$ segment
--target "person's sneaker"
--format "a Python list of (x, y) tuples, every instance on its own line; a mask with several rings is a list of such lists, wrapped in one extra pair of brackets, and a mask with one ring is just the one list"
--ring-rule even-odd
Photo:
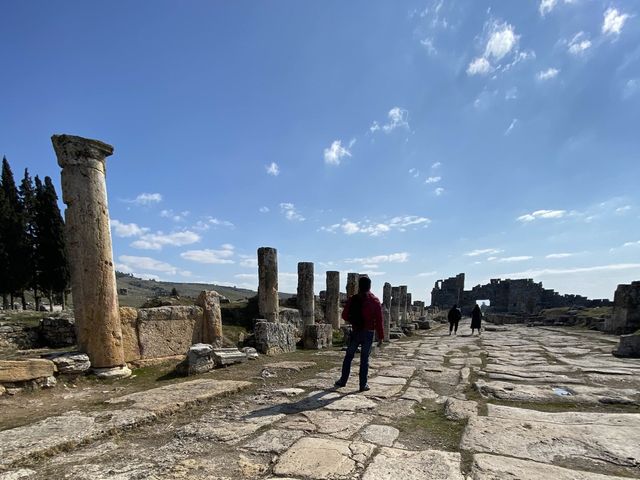
[(370, 390), (370, 386), (368, 384), (366, 385), (365, 386), (360, 388), (359, 391), (362, 392), (368, 391)]
[(338, 388), (342, 388), (346, 386), (346, 383), (344, 383), (339, 380), (334, 383), (334, 386)]

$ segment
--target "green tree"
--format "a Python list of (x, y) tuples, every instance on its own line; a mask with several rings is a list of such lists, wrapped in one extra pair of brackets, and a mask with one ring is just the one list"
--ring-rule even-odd
[(25, 169), (24, 175), (19, 188), (19, 200), (21, 208), (23, 232), (22, 251), (20, 257), (22, 260), (22, 277), (19, 282), (23, 284), (22, 299), (23, 309), (26, 309), (26, 303), (24, 293), (24, 289), (32, 289), (36, 303), (36, 308), (39, 307), (37, 281), (36, 272), (37, 268), (36, 259), (37, 227), (35, 219), (37, 208), (34, 185), (27, 169)]
[(57, 203), (58, 199), (56, 192), (50, 177), (45, 177), (44, 185), (36, 175), (35, 180), (35, 187), (37, 208), (35, 219), (36, 227), (38, 232), (36, 245), (37, 281), (40, 290), (47, 294), (52, 309), (55, 294), (63, 298), (69, 282), (69, 268), (65, 249), (64, 230), (64, 223)]
[(10, 289), (8, 260), (7, 243), (7, 228), (9, 215), (8, 204), (5, 197), (4, 190), (0, 182), (0, 294), (2, 295), (3, 303), (3, 309), (9, 309), (9, 293)]

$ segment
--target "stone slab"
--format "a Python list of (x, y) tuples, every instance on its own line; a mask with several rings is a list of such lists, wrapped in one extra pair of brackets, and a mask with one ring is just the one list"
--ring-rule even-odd
[(465, 480), (460, 470), (461, 457), (459, 453), (433, 450), (417, 451), (411, 451), (384, 447), (367, 468), (361, 480)]
[(543, 463), (506, 457), (484, 454), (476, 454), (473, 458), (473, 463), (471, 477), (474, 480), (498, 480), (507, 479), (530, 480), (550, 479), (557, 480), (621, 480), (628, 479), (628, 477), (623, 477), (604, 475), (595, 473), (563, 468)]
[(378, 375), (373, 377), (369, 378), (368, 382), (371, 384), (396, 385), (404, 386), (408, 379), (401, 377), (394, 377)]
[(467, 419), (478, 414), (478, 406), (477, 402), (468, 400), (461, 400), (450, 397), (445, 401), (445, 416), (450, 420), (458, 421)]
[(330, 411), (322, 409), (323, 410), (312, 410), (303, 412), (303, 414), (315, 427), (314, 431), (321, 434), (330, 435), (337, 438), (348, 439), (371, 421), (372, 416), (362, 413), (339, 411)]
[(30, 359), (26, 360), (0, 360), (0, 382), (8, 383), (21, 382), (52, 376), (55, 370), (55, 366), (52, 361), (44, 359)]
[(152, 358), (183, 354), (189, 349), (191, 345), (200, 341), (201, 337), (200, 327), (203, 320), (203, 311), (200, 307), (190, 306), (164, 306), (166, 307), (144, 308), (138, 310), (137, 329), (141, 358)]
[(294, 430), (288, 430), (272, 429), (265, 432), (244, 445), (244, 448), (257, 452), (264, 453), (274, 453), (279, 454), (285, 451), (299, 439), (304, 435), (304, 431)]
[(369, 425), (363, 429), (360, 433), (361, 438), (366, 442), (386, 447), (391, 447), (398, 437), (399, 435), (399, 430), (389, 425)]
[(302, 370), (316, 366), (315, 362), (288, 361), (287, 361), (282, 361), (284, 362), (271, 363), (264, 365), (265, 368), (272, 369), (281, 369), (290, 370), (298, 372)]

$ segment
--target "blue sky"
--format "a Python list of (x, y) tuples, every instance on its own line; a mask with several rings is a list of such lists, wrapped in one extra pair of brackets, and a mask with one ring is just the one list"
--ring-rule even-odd
[(323, 288), (325, 270), (370, 272), (377, 293), (385, 281), (408, 285), (414, 299), (428, 299), (435, 280), (466, 271), (468, 288), (491, 278), (533, 278), (564, 293), (611, 298), (617, 284), (640, 279), (640, 139), (640, 1), (554, 0), (508, 2), (335, 0), (319, 2), (274, 0), (261, 2), (204, 1), (166, 2), (5, 2), (0, 5), (0, 153), (7, 156), (18, 178), (26, 166), (34, 174), (51, 176), (59, 187), (59, 171), (49, 137), (58, 132), (100, 139), (116, 147), (108, 162), (108, 188), (117, 268), (146, 277), (182, 281), (206, 281), (256, 288), (256, 249), (261, 246), (278, 247), (281, 291), (295, 291), (297, 261), (316, 262), (317, 291)]

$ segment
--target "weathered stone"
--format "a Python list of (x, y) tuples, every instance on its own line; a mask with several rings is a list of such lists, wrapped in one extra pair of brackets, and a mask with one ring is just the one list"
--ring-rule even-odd
[(213, 347), (208, 344), (198, 343), (190, 347), (187, 354), (187, 372), (189, 375), (205, 373), (215, 368), (216, 364), (213, 355)]
[(404, 327), (408, 324), (407, 307), (407, 285), (403, 285), (399, 287), (399, 319), (400, 325)]
[(261, 316), (268, 322), (278, 322), (279, 318), (278, 313), (279, 309), (278, 288), (278, 275), (277, 252), (276, 248), (266, 247), (260, 247), (257, 252), (258, 260), (258, 271), (259, 279), (258, 290), (259, 312)]
[(306, 392), (304, 391), (306, 390), (299, 388), (281, 388), (283, 389), (278, 389), (274, 390), (274, 393), (277, 393), (287, 397), (291, 397), (300, 395)]
[(332, 346), (332, 337), (333, 329), (330, 324), (315, 324), (311, 325), (306, 325), (304, 335), (304, 345), (305, 349), (310, 349), (317, 350), (330, 347)]
[(132, 373), (128, 366), (124, 365), (125, 366), (116, 367), (92, 368), (92, 372), (98, 379), (105, 380), (112, 380), (126, 378), (130, 377)]
[(401, 377), (396, 377), (384, 376), (380, 375), (378, 376), (374, 376), (369, 379), (369, 383), (373, 384), (394, 385), (404, 386), (408, 379)]
[(640, 358), (640, 330), (639, 330), (633, 334), (625, 335), (621, 335), (618, 347), (613, 351), (613, 354), (618, 357)]
[(459, 453), (432, 450), (418, 451), (409, 451), (384, 447), (367, 468), (362, 478), (364, 480), (422, 480), (426, 479), (435, 480), (465, 480), (460, 470), (461, 457)]
[(37, 473), (35, 470), (27, 469), (20, 469), (2, 473), (0, 473), (0, 480), (19, 480), (25, 478), (31, 477)]
[(317, 365), (315, 362), (290, 361), (282, 361), (284, 362), (271, 363), (263, 365), (267, 368), (276, 370), (281, 369), (290, 370), (298, 372), (304, 369), (311, 368)]
[(255, 360), (259, 358), (259, 355), (256, 349), (252, 347), (243, 347), (241, 350), (246, 356), (248, 360)]
[(263, 320), (258, 320), (255, 325), (254, 330), (256, 349), (261, 353), (268, 355), (277, 355), (283, 353), (291, 352), (296, 350), (296, 331), (294, 326), (288, 324), (272, 322), (268, 322)]
[(117, 367), (125, 365), (112, 247), (105, 177), (105, 159), (113, 153), (113, 147), (102, 142), (70, 135), (53, 135), (52, 142), (62, 171), (61, 176), (63, 200), (67, 207), (65, 214), (65, 228), (66, 244), (70, 259), (71, 281), (79, 349), (89, 355), (93, 368)]
[(299, 439), (304, 435), (304, 431), (294, 430), (286, 430), (275, 429), (267, 431), (248, 443), (243, 447), (256, 452), (267, 453), (274, 453), (279, 454), (285, 451)]
[(9, 383), (22, 382), (52, 376), (55, 370), (55, 366), (52, 361), (44, 359), (30, 359), (28, 360), (0, 360), (0, 382), (5, 383)]
[(200, 333), (197, 328), (202, 324), (203, 312), (201, 308), (194, 306), (175, 306), (171, 307), (162, 307), (139, 309), (137, 324), (141, 357), (142, 359), (184, 354), (193, 343), (199, 341)]
[(358, 293), (359, 274), (354, 272), (349, 272), (347, 275), (347, 281), (346, 290), (347, 298), (349, 298), (357, 293)]
[(303, 415), (316, 427), (312, 430), (317, 433), (324, 434), (343, 439), (349, 439), (364, 426), (368, 424), (371, 420), (371, 415), (357, 412), (333, 411), (322, 409), (317, 410), (312, 410), (304, 411)]
[(356, 461), (352, 459), (353, 454), (350, 447), (350, 443), (346, 441), (320, 438), (304, 437), (299, 440), (281, 456), (274, 469), (275, 475), (300, 476), (308, 478), (322, 480), (330, 478), (335, 479), (347, 477), (356, 470)]
[(364, 441), (375, 444), (380, 446), (391, 447), (399, 435), (399, 430), (389, 425), (369, 425), (363, 429), (360, 433), (361, 436)]
[(445, 401), (445, 416), (450, 420), (458, 421), (467, 419), (478, 414), (478, 407), (477, 402), (461, 400), (450, 397)]
[(356, 411), (371, 410), (377, 406), (376, 402), (363, 396), (349, 395), (343, 397), (338, 400), (328, 404), (325, 408), (332, 410)]
[(126, 362), (129, 362), (141, 359), (140, 347), (137, 328), (138, 313), (138, 309), (130, 307), (119, 307), (119, 314), (121, 323), (123, 351)]
[(0, 383), (0, 396), (1, 396), (6, 392), (6, 388), (2, 385)]
[(384, 340), (388, 342), (390, 340), (391, 320), (391, 302), (392, 288), (391, 283), (385, 282), (383, 288), (383, 300), (382, 304), (383, 308), (384, 328)]
[(425, 400), (433, 400), (438, 398), (438, 394), (429, 388), (419, 388), (409, 387), (404, 393), (401, 398), (414, 401), (421, 402)]
[(473, 458), (472, 476), (473, 480), (488, 480), (507, 479), (530, 480), (548, 479), (559, 480), (623, 480), (629, 478), (615, 476), (603, 475), (595, 473), (563, 468), (543, 463), (500, 456), (484, 454), (476, 454)]
[(340, 313), (340, 273), (337, 271), (326, 271), (326, 286), (325, 309), (325, 317), (327, 322), (332, 326), (334, 330), (339, 330), (341, 322)]
[(44, 345), (54, 348), (58, 348), (76, 345), (76, 329), (74, 317), (47, 317), (40, 320), (39, 328), (41, 339)]
[(314, 309), (314, 264), (311, 262), (298, 262), (298, 269), (297, 305), (297, 306), (301, 313), (302, 320), (305, 327), (315, 324)]
[(217, 292), (212, 290), (210, 291), (202, 291), (199, 295), (196, 301), (196, 305), (202, 308), (203, 312), (203, 321), (201, 329), (200, 340), (203, 343), (209, 344), (216, 348), (221, 348), (223, 343), (222, 316), (220, 306), (220, 301), (221, 295)]
[(45, 358), (52, 361), (55, 365), (58, 372), (62, 374), (82, 374), (88, 371), (91, 366), (88, 355), (78, 352), (64, 352), (66, 353), (51, 354), (46, 356)]
[(234, 364), (239, 363), (243, 363), (247, 361), (247, 355), (236, 348), (215, 348), (212, 353), (212, 355), (217, 365), (221, 366), (225, 366)]
[[(400, 287), (392, 287), (391, 292), (391, 305), (390, 309), (391, 317), (391, 328), (396, 328), (400, 326)], [(391, 338), (399, 338), (395, 336), (393, 330), (391, 333)], [(401, 335), (404, 336), (404, 334)]]
[(618, 285), (614, 295), (614, 307), (612, 316), (605, 321), (604, 328), (606, 332), (617, 334), (627, 334), (640, 329), (640, 280), (627, 285)]

